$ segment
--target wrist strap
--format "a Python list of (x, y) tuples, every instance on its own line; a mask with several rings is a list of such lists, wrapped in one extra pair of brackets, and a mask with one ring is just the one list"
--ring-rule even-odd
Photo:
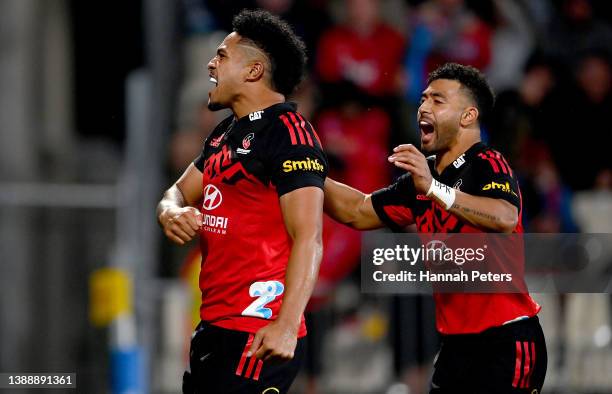
[(435, 197), (447, 211), (450, 209), (455, 201), (456, 195), (455, 189), (448, 186), (444, 184), (433, 178), (429, 189), (427, 193), (427, 197)]

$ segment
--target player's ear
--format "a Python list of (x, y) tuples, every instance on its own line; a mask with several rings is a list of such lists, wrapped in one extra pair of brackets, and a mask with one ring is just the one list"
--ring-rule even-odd
[(478, 108), (474, 107), (469, 107), (462, 113), (460, 123), (462, 127), (467, 127), (477, 122), (479, 114)]
[(248, 81), (256, 81), (262, 78), (264, 74), (264, 66), (263, 62), (255, 61), (248, 66), (248, 69), (246, 79)]

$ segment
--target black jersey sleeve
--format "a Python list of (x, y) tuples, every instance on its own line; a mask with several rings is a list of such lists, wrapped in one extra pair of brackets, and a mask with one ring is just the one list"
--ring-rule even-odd
[(319, 139), (312, 125), (308, 122), (298, 113), (289, 112), (279, 116), (275, 121), (271, 130), (268, 130), (267, 140), (269, 156), (267, 160), (272, 184), (276, 187), (279, 197), (294, 190), (305, 187), (314, 186), (323, 189), (324, 182), (328, 171), (328, 163)]
[(409, 174), (404, 174), (396, 180), (396, 182), (385, 188), (376, 191), (372, 194), (371, 198), (374, 209), (378, 216), (385, 225), (394, 231), (400, 231), (406, 226), (414, 223), (414, 208), (416, 196), (416, 190), (413, 182)]
[(486, 151), (478, 153), (475, 162), (475, 183), (476, 185), (474, 194), (480, 196), (506, 200), (521, 210), (521, 196), (518, 183), (515, 174), (505, 159), (500, 153), (493, 150), (486, 150)]

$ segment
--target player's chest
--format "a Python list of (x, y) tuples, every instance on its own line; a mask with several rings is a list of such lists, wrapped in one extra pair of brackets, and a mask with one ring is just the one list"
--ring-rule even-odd
[(243, 179), (255, 181), (256, 180), (263, 181), (266, 172), (265, 167), (262, 143), (257, 138), (259, 133), (256, 130), (240, 130), (228, 131), (211, 136), (206, 142), (204, 153), (203, 176), (205, 181), (217, 183), (235, 184)]

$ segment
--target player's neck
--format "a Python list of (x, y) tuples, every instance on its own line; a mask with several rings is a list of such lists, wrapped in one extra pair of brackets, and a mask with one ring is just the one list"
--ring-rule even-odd
[(448, 150), (438, 153), (436, 156), (436, 170), (440, 175), (444, 170), (449, 165), (476, 143), (481, 141), (480, 134), (480, 130), (476, 131), (462, 132)]
[(231, 108), (236, 118), (239, 119), (253, 112), (267, 108), (273, 105), (285, 102), (285, 96), (277, 92), (266, 89), (264, 90), (253, 91), (239, 96), (232, 105)]

